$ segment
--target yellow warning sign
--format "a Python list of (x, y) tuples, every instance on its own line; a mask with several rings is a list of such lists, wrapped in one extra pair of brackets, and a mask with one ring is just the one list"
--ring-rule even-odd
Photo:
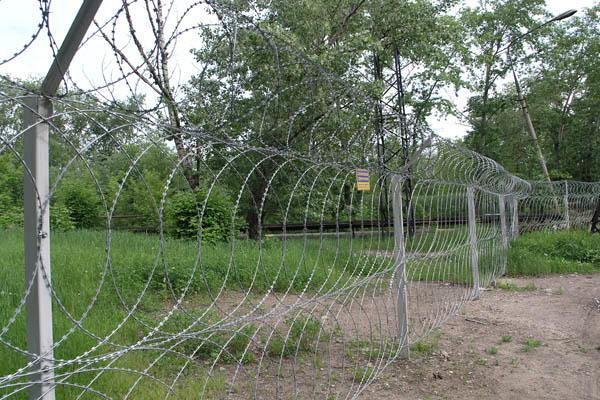
[(357, 189), (359, 191), (370, 191), (370, 180), (369, 171), (366, 169), (356, 169)]

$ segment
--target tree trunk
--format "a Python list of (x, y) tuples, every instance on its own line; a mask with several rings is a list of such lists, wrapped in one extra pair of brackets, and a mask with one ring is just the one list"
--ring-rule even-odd
[[(245, 214), (246, 222), (248, 226), (248, 239), (257, 240), (261, 239), (262, 233), (262, 225), (264, 221), (264, 205), (262, 204), (265, 191), (268, 189), (267, 183), (269, 179), (269, 175), (265, 174), (263, 170), (258, 169), (256, 170), (258, 182), (257, 182), (249, 187), (251, 197), (250, 201), (250, 205)], [(259, 213), (262, 207), (263, 211)]]
[(168, 65), (169, 61), (169, 55), (167, 51), (164, 36), (164, 22), (163, 17), (162, 2), (158, 1), (156, 6), (157, 18), (157, 39), (160, 57), (160, 73), (162, 80), (161, 88), (167, 107), (171, 131), (169, 136), (174, 142), (178, 157), (182, 163), (183, 173), (191, 189), (197, 189), (199, 182), (198, 176), (193, 167), (194, 162), (185, 145), (182, 134), (182, 127), (181, 120), (175, 99), (171, 90), (169, 69)]
[(259, 218), (258, 211), (257, 207), (250, 207), (246, 214), (246, 221), (248, 225), (248, 238), (254, 240), (258, 240), (261, 238), (262, 222), (262, 218)]
[(596, 233), (600, 232), (600, 227), (598, 227), (598, 225), (600, 218), (600, 196), (599, 196), (595, 211), (591, 221), (591, 225), (590, 232), (592, 233)]

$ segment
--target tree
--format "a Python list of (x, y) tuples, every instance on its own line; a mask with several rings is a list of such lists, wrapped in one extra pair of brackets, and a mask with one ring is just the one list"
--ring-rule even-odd
[[(193, 78), (188, 86), (187, 113), (191, 124), (197, 131), (240, 143), (311, 154), (312, 158), (359, 160), (364, 163), (374, 161), (372, 152), (379, 140), (375, 128), (374, 107), (384, 94), (383, 80), (364, 73), (371, 69), (374, 56), (389, 64), (395, 47), (402, 57), (402, 68), (406, 71), (405, 100), (413, 112), (412, 124), (419, 127), (434, 109), (448, 110), (449, 103), (436, 94), (443, 86), (460, 84), (460, 74), (455, 62), (460, 53), (457, 48), (460, 28), (453, 17), (445, 14), (454, 1), (420, 1), (395, 5), (382, 0), (306, 1), (295, 0), (253, 4), (253, 9), (244, 1), (235, 2), (231, 14), (221, 13), (218, 18), (223, 22), (220, 28), (207, 27), (201, 32), (203, 46), (194, 51), (202, 72)], [(243, 169), (255, 171), (248, 180), (248, 197), (241, 202), (252, 237), (256, 237), (261, 220), (266, 213), (273, 214), (273, 204), (262, 204), (265, 192), (271, 185), (277, 193), (285, 193), (285, 187), (294, 183), (289, 175), (286, 179), (273, 176), (279, 162), (276, 157), (263, 160), (264, 155), (254, 154)], [(389, 161), (399, 157), (400, 137), (389, 135)], [(227, 152), (226, 146), (217, 146), (219, 153)], [(235, 26), (235, 37), (230, 33)]]
[[(488, 121), (490, 116), (497, 112), (497, 103), (489, 100), (494, 94), (497, 81), (505, 76), (510, 66), (505, 61), (502, 54), (511, 38), (516, 37), (532, 28), (538, 23), (537, 18), (547, 16), (544, 0), (494, 0), (482, 2), (476, 7), (464, 9), (461, 14), (461, 19), (468, 32), (468, 44), (473, 56), (466, 66), (474, 83), (472, 88), (478, 93), (471, 103), (474, 107), (470, 109), (469, 118), (473, 128), (468, 135), (467, 141), (474, 150), (485, 155), (493, 147), (488, 145), (490, 138)], [(522, 57), (525, 45), (535, 44), (539, 36), (527, 36), (515, 43), (512, 48), (513, 57)]]
[[(523, 90), (527, 97), (532, 119), (538, 133), (540, 146), (550, 165), (550, 176), (554, 179), (573, 178), (579, 180), (591, 181), (600, 179), (598, 151), (599, 145), (598, 121), (599, 87), (597, 51), (600, 47), (598, 29), (598, 5), (560, 24), (552, 25), (536, 44), (535, 52), (525, 54), (526, 64), (520, 67), (519, 73), (522, 77)], [(484, 153), (503, 164), (511, 171), (518, 173), (527, 178), (542, 178), (541, 171), (535, 160), (530, 140), (527, 136), (515, 101), (516, 95), (513, 84), (508, 84), (488, 99), (488, 110), (493, 109), (494, 113), (489, 113), (486, 131), (486, 147)], [(474, 128), (465, 140), (468, 145), (475, 149), (480, 133), (478, 124), (481, 113), (482, 97), (472, 97), (469, 106)]]

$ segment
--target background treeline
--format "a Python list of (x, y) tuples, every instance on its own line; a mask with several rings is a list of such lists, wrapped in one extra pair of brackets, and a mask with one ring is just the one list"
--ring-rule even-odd
[[(575, 16), (549, 25), (515, 43), (512, 47), (515, 72), (520, 80), (538, 138), (552, 179), (571, 179), (583, 181), (598, 181), (600, 177), (600, 71), (600, 7), (596, 6), (587, 10), (579, 10)], [(478, 34), (474, 41), (480, 50), (472, 65), (477, 86), (473, 88), (478, 93), (470, 98), (467, 117), (471, 128), (464, 141), (469, 147), (498, 161), (514, 174), (530, 179), (543, 179), (542, 171), (522, 114), (506, 53), (495, 54), (507, 45), (507, 37), (514, 37), (535, 25), (530, 21), (549, 19), (544, 10), (544, 1), (496, 1), (488, 3), (487, 9), (476, 9), (464, 15), (469, 31)]]
[[(387, 217), (378, 194), (356, 194), (352, 179), (334, 168), (306, 173), (308, 165), (256, 150), (242, 154), (229, 142), (308, 155), (314, 160), (333, 160), (346, 165), (376, 165), (384, 171), (402, 164), (400, 135), (388, 132), (383, 139), (377, 135), (377, 104), (387, 95), (385, 88), (396, 52), (403, 72), (402, 100), (407, 110), (407, 129), (414, 146), (429, 132), (428, 118), (435, 114), (460, 116), (470, 126), (467, 136), (460, 140), (464, 145), (499, 162), (509, 171), (527, 179), (540, 179), (542, 174), (516, 98), (505, 48), (512, 38), (551, 18), (543, 0), (491, 0), (470, 8), (455, 0), (421, 0), (394, 2), (387, 0), (284, 0), (265, 3), (234, 0), (220, 17), (224, 22), (238, 21), (235, 36), (223, 26), (201, 28), (195, 53), (199, 72), (174, 95), (166, 68), (161, 70), (158, 106), (148, 105), (153, 101), (135, 96), (108, 104), (86, 94), (55, 105), (54, 136), (51, 146), (51, 180), (58, 183), (51, 204), (54, 229), (105, 228), (108, 220), (115, 229), (159, 229), (179, 237), (203, 236), (203, 240), (221, 240), (240, 230), (256, 238), (261, 224)], [(600, 181), (600, 6), (596, 6), (558, 23), (550, 24), (512, 45), (512, 55), (552, 178)], [(22, 184), (20, 107), (7, 99), (23, 92), (8, 83), (1, 89), (0, 120), (0, 227), (19, 226), (22, 222)], [(470, 96), (466, 111), (455, 106), (446, 94), (462, 90)], [(169, 66), (171, 52), (167, 51), (146, 62)], [(252, 23), (244, 24), (241, 16), (254, 15)], [(19, 82), (32, 90), (40, 82)], [(153, 124), (143, 122), (150, 116)]]

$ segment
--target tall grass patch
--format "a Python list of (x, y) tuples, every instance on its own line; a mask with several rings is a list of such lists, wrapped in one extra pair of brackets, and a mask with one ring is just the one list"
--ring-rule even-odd
[(539, 276), (549, 274), (584, 273), (600, 272), (600, 235), (594, 235), (584, 231), (560, 231), (556, 232), (535, 232), (522, 235), (510, 244), (507, 273), (511, 276)]

